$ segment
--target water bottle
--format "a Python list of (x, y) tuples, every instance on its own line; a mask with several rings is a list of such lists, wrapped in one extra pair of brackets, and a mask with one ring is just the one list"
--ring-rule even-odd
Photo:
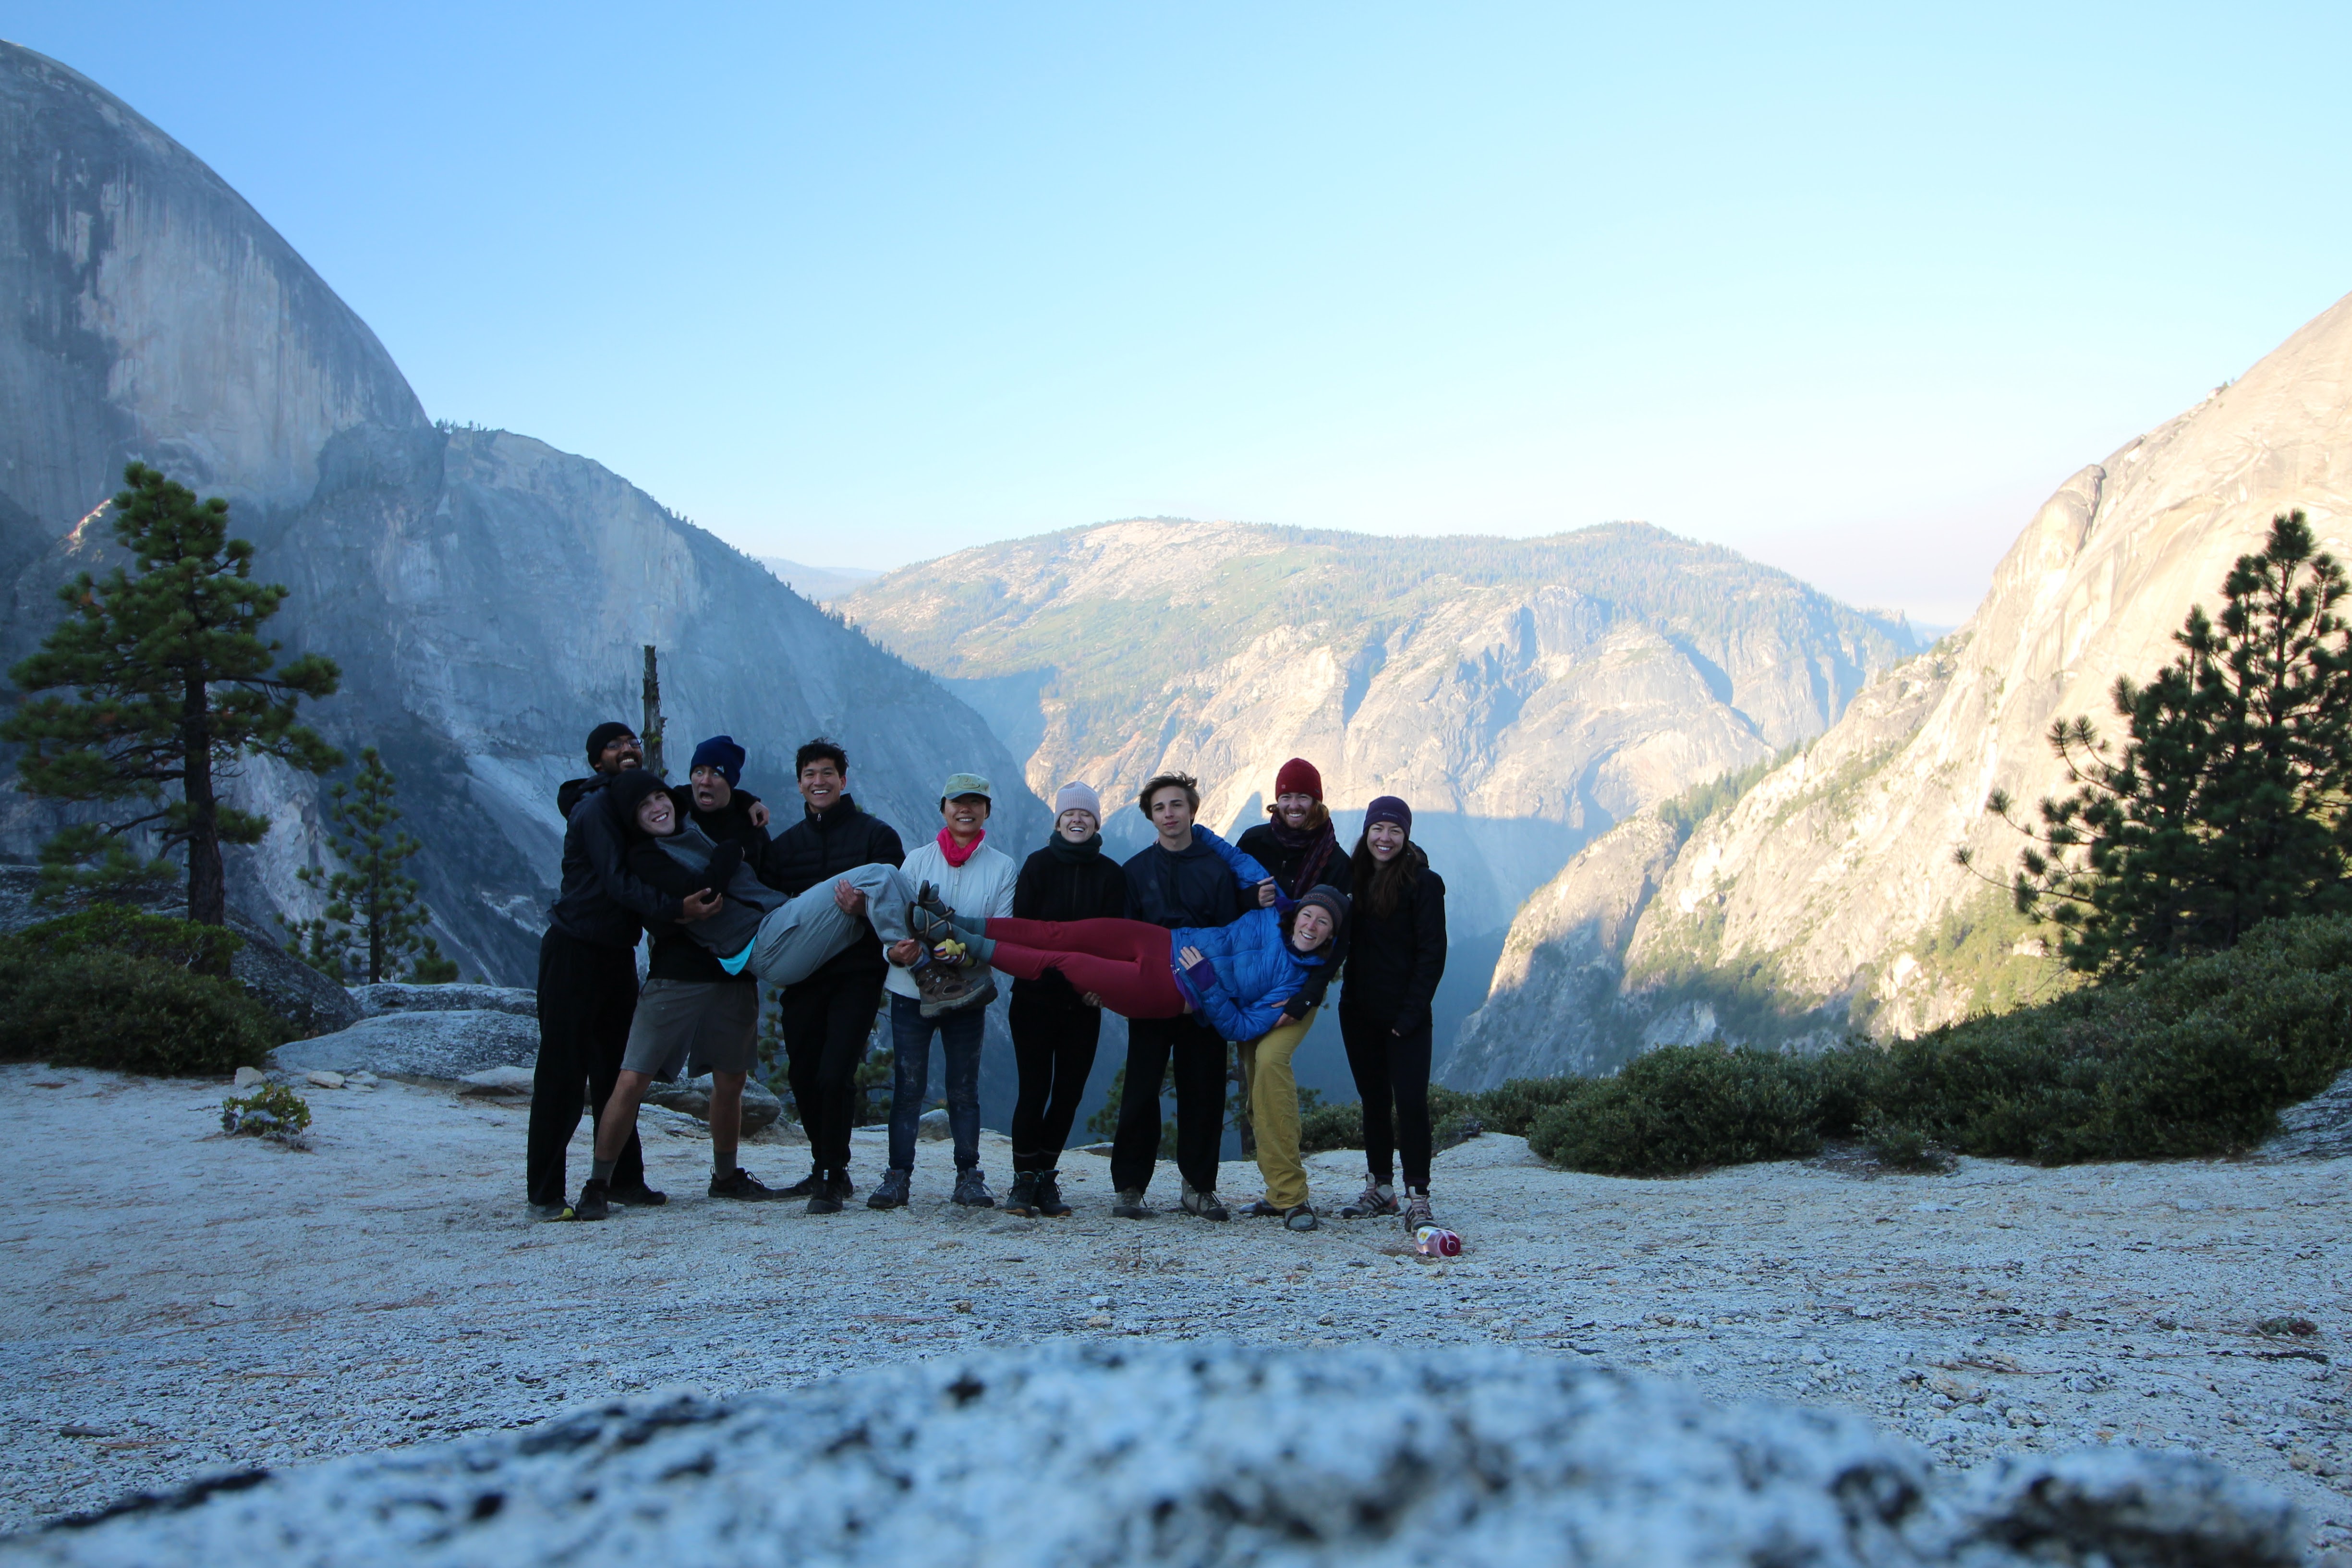
[(1463, 1249), (1462, 1239), (1458, 1234), (1433, 1224), (1420, 1226), (1415, 1231), (1415, 1246), (1417, 1252), (1423, 1256), (1450, 1258), (1459, 1256)]

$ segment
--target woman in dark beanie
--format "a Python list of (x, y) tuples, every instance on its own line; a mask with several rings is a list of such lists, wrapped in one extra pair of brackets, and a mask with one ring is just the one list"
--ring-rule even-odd
[[(1340, 1211), (1343, 1217), (1402, 1215), (1408, 1229), (1433, 1218), (1428, 1191), (1432, 1139), (1427, 1097), (1433, 1050), (1432, 1002), (1445, 964), (1444, 884), (1410, 837), (1412, 813), (1402, 798), (1382, 795), (1370, 803), (1351, 865), (1355, 918), (1344, 969), (1339, 1017), (1345, 1048), (1361, 1103), (1368, 1179), (1365, 1192)], [(1400, 1205), (1393, 1186), (1392, 1152), (1402, 1152), (1407, 1198)]]
[[(1300, 1151), (1301, 1132), (1293, 1057), (1312, 1026), (1336, 963), (1318, 971), (1287, 1004), (1281, 1020), (1261, 1038), (1238, 1043), (1236, 1054), (1265, 1194), (1244, 1213), (1281, 1217), (1291, 1229), (1310, 1230), (1318, 1226)], [(1319, 772), (1304, 758), (1292, 758), (1278, 770), (1267, 821), (1245, 830), (1235, 847), (1270, 870), (1281, 893), (1296, 900), (1318, 886), (1328, 886), (1345, 895), (1350, 889), (1351, 862), (1340, 848), (1323, 795)]]
[[(1014, 1177), (1005, 1213), (1066, 1217), (1073, 1212), (1059, 1194), (1057, 1167), (1097, 1055), (1102, 1016), (1100, 996), (1078, 992), (1059, 972), (1049, 971), (1036, 978), (1013, 981), (1008, 1015), (1018, 1074), (1017, 1098), (1012, 1119)], [(1099, 795), (1089, 785), (1073, 782), (1056, 793), (1055, 829), (1045, 847), (1027, 857), (1017, 877), (1012, 903), (1014, 919), (1051, 921), (1125, 917), (1127, 883), (1121, 863), (1102, 854)]]

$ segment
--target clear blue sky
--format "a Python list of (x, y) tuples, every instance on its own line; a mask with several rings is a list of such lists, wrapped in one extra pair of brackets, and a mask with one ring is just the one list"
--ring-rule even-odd
[(2352, 288), (2352, 121), (2341, 105), (2352, 6), (1775, 7), (1355, 5), (975, 6), (0, 4), (0, 35), (59, 58), (124, 97), (242, 190), (381, 334), (435, 416), (516, 428), (597, 458), (743, 547), (824, 564), (892, 565), (976, 542), (1131, 514), (1192, 515), (1388, 531), (1541, 531), (1628, 517), (1734, 545), (1853, 599), (1958, 621), (2030, 510), (2073, 469), (2194, 402)]

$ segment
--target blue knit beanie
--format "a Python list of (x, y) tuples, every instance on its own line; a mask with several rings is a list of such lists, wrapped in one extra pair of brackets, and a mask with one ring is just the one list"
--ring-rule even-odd
[(689, 765), (689, 778), (694, 770), (708, 766), (716, 769), (732, 788), (740, 784), (741, 769), (748, 754), (728, 735), (721, 734), (702, 741), (695, 749)]

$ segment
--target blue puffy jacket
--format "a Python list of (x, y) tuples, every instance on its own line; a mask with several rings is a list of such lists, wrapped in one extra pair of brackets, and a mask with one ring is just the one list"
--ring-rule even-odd
[[(1179, 989), (1192, 1001), (1197, 1014), (1229, 1041), (1253, 1040), (1269, 1031), (1283, 1014), (1285, 1005), (1326, 960), (1298, 953), (1288, 943), (1276, 909), (1252, 909), (1223, 927), (1178, 928), (1171, 932), (1171, 962)], [(1193, 832), (1247, 885), (1264, 880), (1269, 875), (1257, 861), (1229, 845), (1218, 836), (1196, 826)], [(1216, 973), (1217, 984), (1199, 987), (1185, 972), (1180, 954), (1187, 945), (1197, 948)]]

